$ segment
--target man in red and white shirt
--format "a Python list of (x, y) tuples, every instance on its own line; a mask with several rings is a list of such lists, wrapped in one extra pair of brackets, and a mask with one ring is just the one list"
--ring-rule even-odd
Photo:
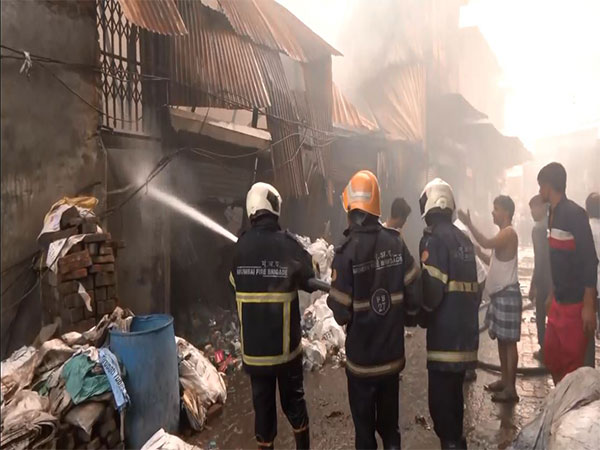
[(552, 163), (542, 168), (537, 177), (542, 199), (550, 204), (549, 225), (549, 245), (553, 288), (547, 302), (547, 311), (548, 321), (545, 338), (545, 363), (556, 384), (566, 375), (584, 365), (585, 348), (593, 337), (596, 326), (596, 298), (597, 268), (598, 261), (588, 217), (585, 210), (566, 197), (566, 171), (560, 163)]

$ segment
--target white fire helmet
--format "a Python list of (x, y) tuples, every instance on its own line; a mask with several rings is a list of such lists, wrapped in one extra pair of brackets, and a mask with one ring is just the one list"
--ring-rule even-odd
[(452, 187), (440, 178), (435, 178), (426, 185), (419, 200), (422, 217), (424, 217), (433, 209), (438, 207), (441, 211), (446, 209), (453, 213), (455, 209), (455, 202)]
[(258, 182), (252, 186), (247, 195), (246, 204), (247, 214), (249, 219), (260, 211), (267, 211), (279, 217), (281, 211), (282, 199), (278, 191), (272, 185), (262, 182)]

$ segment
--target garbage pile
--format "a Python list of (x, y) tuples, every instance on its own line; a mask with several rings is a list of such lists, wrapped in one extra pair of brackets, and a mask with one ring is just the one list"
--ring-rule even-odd
[[(2, 422), (0, 444), (1, 449), (58, 448), (64, 449), (83, 448), (91, 449), (110, 448), (123, 448), (125, 430), (122, 425), (130, 401), (126, 388), (126, 376), (116, 357), (108, 348), (108, 332), (113, 328), (128, 332), (133, 316), (131, 312), (118, 307), (109, 315), (105, 315), (96, 326), (82, 333), (74, 331), (58, 336), (58, 326), (54, 324), (43, 328), (34, 346), (25, 346), (15, 352), (1, 364), (1, 410)], [(224, 378), (202, 352), (181, 338), (176, 338), (182, 406), (191, 427), (198, 432), (204, 428), (210, 409), (225, 404), (227, 393)]]
[(120, 369), (115, 357), (108, 348), (100, 347), (106, 338), (109, 328), (115, 327), (124, 330), (131, 319), (131, 313), (118, 308), (110, 315), (105, 315), (98, 325), (83, 333), (73, 331), (57, 337), (58, 327), (55, 323), (43, 328), (36, 342), (39, 346), (23, 347), (12, 354), (1, 366), (1, 400), (2, 430), (0, 440), (0, 447), (10, 449), (55, 447), (65, 449), (86, 447), (91, 449), (108, 448), (117, 448), (123, 439), (118, 408), (124, 409), (128, 398), (122, 382)]
[[(315, 292), (311, 295), (310, 304), (304, 311), (302, 315), (303, 346), (304, 358), (304, 368), (309, 371), (320, 369), (328, 359), (336, 366), (344, 365), (346, 360), (345, 351), (345, 342), (346, 334), (344, 328), (337, 324), (334, 318), (333, 313), (326, 303), (327, 295), (322, 292)], [(318, 278), (330, 284), (332, 273), (331, 266), (334, 255), (334, 247), (321, 238), (313, 242), (308, 237), (298, 237), (298, 240), (311, 255), (316, 268)]]
[(226, 310), (218, 309), (210, 312), (210, 316), (208, 322), (208, 341), (202, 345), (205, 354), (219, 372), (225, 374), (229, 374), (242, 368), (242, 357), (239, 326), (239, 321), (236, 313)]
[(587, 450), (598, 449), (600, 445), (600, 372), (588, 367), (582, 367), (566, 376), (548, 396), (545, 401), (538, 416), (521, 430), (511, 448), (515, 450), (546, 450), (572, 449)]

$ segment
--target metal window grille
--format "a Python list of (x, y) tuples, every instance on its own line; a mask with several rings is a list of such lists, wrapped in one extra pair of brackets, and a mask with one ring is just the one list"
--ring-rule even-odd
[(128, 22), (124, 16), (117, 0), (97, 0), (97, 23), (99, 39), (103, 106), (103, 125), (114, 129), (133, 132), (143, 132), (142, 108), (141, 53), (140, 35), (138, 27)]

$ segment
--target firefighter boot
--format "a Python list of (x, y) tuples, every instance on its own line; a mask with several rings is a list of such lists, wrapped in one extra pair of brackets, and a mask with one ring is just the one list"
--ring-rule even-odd
[(310, 438), (309, 429), (308, 427), (298, 432), (294, 432), (294, 434), (296, 445), (296, 449), (299, 450), (309, 450), (310, 446)]

